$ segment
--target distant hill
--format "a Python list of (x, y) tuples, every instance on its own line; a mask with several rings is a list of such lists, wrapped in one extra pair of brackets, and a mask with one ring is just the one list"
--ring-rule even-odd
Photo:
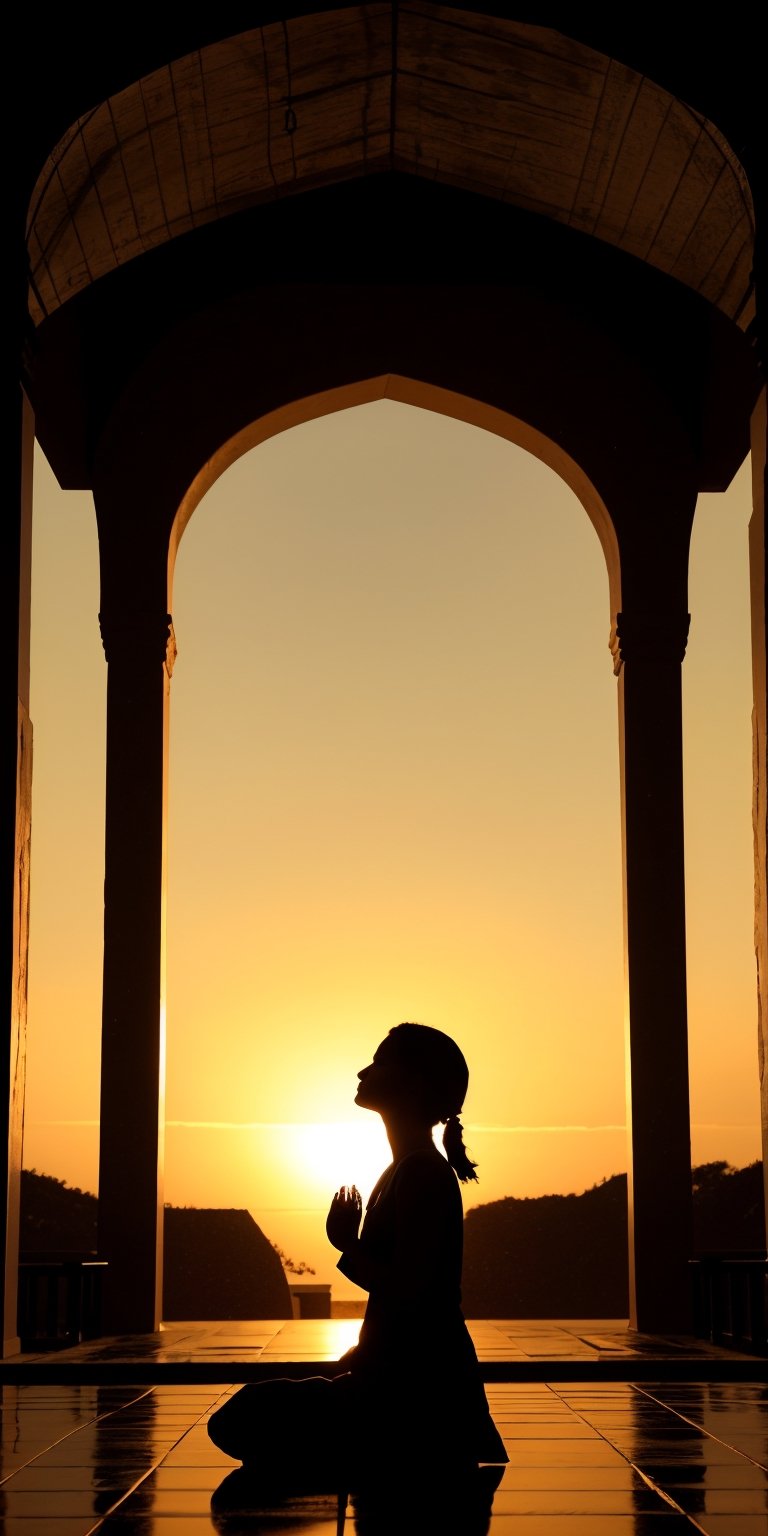
[(762, 1164), (758, 1161), (740, 1169), (732, 1169), (726, 1162), (716, 1161), (696, 1167), (693, 1172), (694, 1190), (694, 1253), (764, 1251), (766, 1247), (764, 1194)]
[(627, 1313), (628, 1281), (627, 1234), (627, 1175), (617, 1175), (581, 1195), (555, 1195), (524, 1199), (510, 1197), (471, 1209), (466, 1213), (464, 1228), (463, 1306), (466, 1317), (604, 1317), (624, 1317)]
[[(627, 1215), (627, 1179), (621, 1173), (578, 1195), (554, 1195), (528, 1199), (508, 1198), (474, 1208), (466, 1214), (463, 1283), (464, 1312), (469, 1317), (626, 1317), (628, 1302)], [(694, 1209), (693, 1252), (766, 1251), (761, 1162), (736, 1171), (722, 1161), (693, 1169)]]
[[(163, 1314), (166, 1319), (217, 1319), (288, 1318), (292, 1316), (290, 1290), (279, 1256), (248, 1211), (242, 1210), (179, 1208), (168, 1206), (165, 1211), (165, 1248)], [(95, 1253), (97, 1249), (97, 1198), (93, 1194), (70, 1188), (55, 1177), (22, 1170), (20, 1251), (25, 1258), (38, 1254)]]
[[(511, 1197), (476, 1207), (466, 1214), (463, 1284), (464, 1311), (468, 1317), (626, 1317), (628, 1292), (626, 1175), (619, 1174), (578, 1195), (551, 1195), (528, 1199)], [(164, 1316), (169, 1319), (239, 1319), (292, 1316), (288, 1283), (277, 1253), (247, 1211), (166, 1207), (165, 1218)], [(722, 1161), (694, 1168), (694, 1253), (765, 1250), (761, 1163), (735, 1170)], [(22, 1175), (21, 1246), (23, 1254), (97, 1251), (97, 1198), (52, 1177), (25, 1170)]]
[(77, 1188), (70, 1188), (60, 1179), (31, 1170), (22, 1169), (21, 1181), (20, 1252), (30, 1256), (42, 1252), (58, 1252), (95, 1253), (97, 1246), (97, 1196)]

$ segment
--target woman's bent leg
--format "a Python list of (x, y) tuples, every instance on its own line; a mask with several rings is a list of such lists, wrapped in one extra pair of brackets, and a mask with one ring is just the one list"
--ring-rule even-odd
[(249, 1459), (259, 1441), (259, 1427), (265, 1407), (264, 1387), (275, 1387), (278, 1383), (248, 1384), (243, 1387), (212, 1414), (208, 1422), (208, 1435), (217, 1447), (236, 1460), (244, 1461)]
[(347, 1437), (346, 1394), (338, 1381), (319, 1376), (299, 1380), (277, 1379), (245, 1385), (211, 1415), (208, 1425), (209, 1436), (215, 1445), (233, 1458), (270, 1476), (283, 1477), (308, 1467), (337, 1470)]

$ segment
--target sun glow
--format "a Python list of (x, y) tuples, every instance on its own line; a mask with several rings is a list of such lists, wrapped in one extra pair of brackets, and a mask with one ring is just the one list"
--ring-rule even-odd
[(291, 1137), (291, 1157), (303, 1187), (329, 1196), (343, 1184), (356, 1184), (365, 1201), (382, 1172), (391, 1163), (391, 1153), (383, 1127), (379, 1121), (371, 1119), (358, 1122), (331, 1122), (295, 1125)]

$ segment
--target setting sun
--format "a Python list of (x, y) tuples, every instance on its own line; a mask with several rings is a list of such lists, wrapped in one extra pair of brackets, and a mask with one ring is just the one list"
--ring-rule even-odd
[(356, 1184), (365, 1202), (383, 1170), (391, 1161), (391, 1154), (383, 1127), (378, 1117), (368, 1116), (358, 1122), (336, 1122), (293, 1126), (289, 1143), (297, 1177), (313, 1197), (317, 1194), (327, 1198), (343, 1184)]

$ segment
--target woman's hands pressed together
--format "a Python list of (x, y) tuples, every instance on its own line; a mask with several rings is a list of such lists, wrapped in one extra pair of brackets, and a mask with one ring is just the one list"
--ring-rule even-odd
[(354, 1186), (342, 1186), (332, 1199), (326, 1223), (326, 1233), (333, 1246), (343, 1252), (350, 1248), (357, 1239), (362, 1213), (362, 1199), (358, 1189)]

